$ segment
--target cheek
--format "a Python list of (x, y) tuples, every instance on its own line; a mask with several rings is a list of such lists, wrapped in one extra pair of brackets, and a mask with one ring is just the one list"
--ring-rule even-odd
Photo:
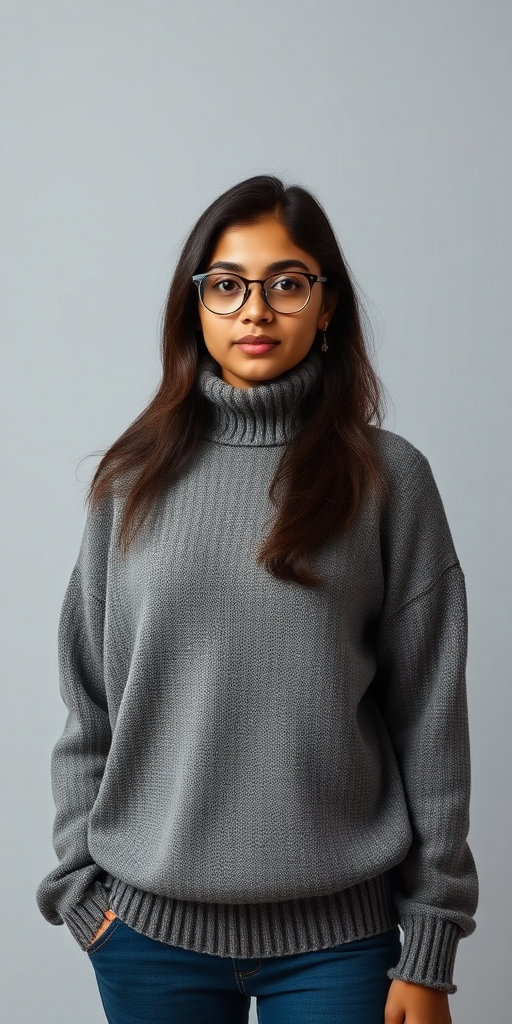
[(212, 320), (208, 314), (204, 312), (199, 313), (202, 332), (206, 340), (210, 339), (213, 341), (217, 340), (222, 334), (222, 325), (215, 320)]
[(290, 328), (290, 333), (292, 337), (298, 341), (303, 340), (307, 342), (311, 341), (315, 336), (317, 329), (317, 316), (313, 309), (306, 317), (304, 317), (293, 322)]

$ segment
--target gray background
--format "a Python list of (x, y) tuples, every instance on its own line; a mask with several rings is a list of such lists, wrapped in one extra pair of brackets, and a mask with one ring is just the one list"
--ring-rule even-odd
[(494, 0), (389, 0), (173, 3), (169, 0), (0, 2), (1, 42), (2, 480), (2, 902), (1, 1009), (11, 1024), (100, 1024), (104, 1019), (91, 966), (65, 928), (50, 927), (37, 911), (33, 890), (55, 861), (51, 843), (50, 751), (65, 722), (56, 672), (56, 627), (63, 595), (79, 546), (84, 519), (83, 496), (100, 451), (110, 445), (147, 402), (159, 378), (159, 324), (167, 287), (184, 237), (207, 203), (232, 184), (255, 173), (272, 172), (311, 188), (325, 205), (364, 296), (374, 328), (378, 365), (392, 399), (386, 424), (425, 452), (437, 478), (467, 582), (470, 617), (468, 678), (473, 774), (470, 844), (479, 868), (481, 891), (476, 933), (459, 945), (451, 1009), (455, 1024), (507, 1021), (510, 956), (510, 739), (509, 628), (511, 610), (509, 420), (510, 374), (510, 186), (511, 4)]

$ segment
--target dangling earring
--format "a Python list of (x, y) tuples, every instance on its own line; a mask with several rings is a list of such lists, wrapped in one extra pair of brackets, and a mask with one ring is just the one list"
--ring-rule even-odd
[(322, 351), (325, 352), (328, 350), (328, 344), (326, 338), (326, 331), (329, 324), (327, 321), (323, 330), (323, 342), (321, 348)]

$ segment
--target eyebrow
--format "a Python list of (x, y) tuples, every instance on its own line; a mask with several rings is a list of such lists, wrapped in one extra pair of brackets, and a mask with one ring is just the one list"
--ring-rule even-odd
[[(300, 260), (294, 259), (282, 260), (269, 264), (265, 269), (266, 272), (280, 271), (292, 267), (301, 267), (306, 271), (310, 272), (308, 266)], [(221, 260), (212, 264), (207, 268), (207, 272), (214, 269), (221, 269), (234, 272), (243, 273), (246, 269), (243, 265), (234, 262)]]

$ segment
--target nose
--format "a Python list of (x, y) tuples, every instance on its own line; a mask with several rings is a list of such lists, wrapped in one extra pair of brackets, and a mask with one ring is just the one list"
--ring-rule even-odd
[(256, 322), (263, 320), (270, 321), (273, 317), (272, 311), (265, 301), (261, 284), (252, 282), (249, 286), (249, 294), (246, 301), (240, 311), (242, 320)]

